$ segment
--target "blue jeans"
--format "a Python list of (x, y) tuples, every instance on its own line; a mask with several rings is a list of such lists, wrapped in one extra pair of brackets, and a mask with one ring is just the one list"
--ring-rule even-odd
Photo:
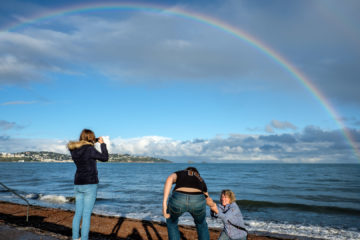
[(247, 239), (246, 236), (244, 238), (234, 239), (230, 238), (224, 231), (222, 231), (218, 239), (219, 240), (245, 240)]
[(97, 194), (97, 190), (98, 184), (88, 184), (86, 185), (74, 185), (76, 203), (75, 214), (73, 219), (72, 228), (72, 235), (73, 239), (78, 239), (79, 237), (80, 222), (82, 218), (81, 237), (82, 240), (87, 240), (89, 235), (91, 215), (96, 199)]
[(180, 233), (178, 227), (178, 219), (183, 213), (188, 212), (192, 215), (195, 223), (198, 235), (198, 240), (208, 240), (210, 239), (207, 222), (206, 221), (206, 202), (205, 198), (203, 194), (197, 195), (193, 195), (182, 193), (177, 192), (173, 192), (169, 200), (168, 205), (168, 210), (171, 218), (166, 219), (169, 240), (180, 240)]

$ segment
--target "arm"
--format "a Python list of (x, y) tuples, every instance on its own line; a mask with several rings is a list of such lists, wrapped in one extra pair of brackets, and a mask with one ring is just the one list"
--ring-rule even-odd
[(207, 196), (206, 200), (206, 204), (210, 207), (211, 211), (216, 212), (214, 213), (218, 213), (218, 209), (216, 204), (208, 194), (208, 192), (205, 192), (204, 195)]
[(101, 149), (101, 153), (99, 152), (94, 148), (92, 149), (94, 150), (92, 154), (92, 156), (96, 159), (101, 161), (104, 162), (108, 161), (109, 157), (109, 156), (106, 145), (104, 142), (102, 137), (100, 137), (99, 140), (100, 145)]
[(206, 204), (210, 207), (211, 211), (217, 214), (218, 213), (218, 209), (216, 204), (213, 200), (209, 195), (208, 192), (204, 192), (204, 194), (206, 197)]
[(220, 213), (219, 212), (217, 205), (215, 203), (210, 207), (211, 211), (212, 211), (216, 214)]
[(167, 179), (164, 185), (163, 196), (163, 206), (162, 204), (163, 210), (163, 215), (165, 218), (169, 218), (170, 216), (171, 215), (167, 213), (167, 202), (172, 185), (173, 184), (176, 182), (177, 176), (175, 173), (172, 173)]
[(233, 205), (234, 204), (230, 204), (229, 207), (229, 209), (223, 213), (224, 212), (220, 211), (218, 213), (218, 217), (220, 217), (224, 222), (228, 222), (229, 219), (233, 224), (238, 217), (240, 213), (240, 211), (238, 207)]

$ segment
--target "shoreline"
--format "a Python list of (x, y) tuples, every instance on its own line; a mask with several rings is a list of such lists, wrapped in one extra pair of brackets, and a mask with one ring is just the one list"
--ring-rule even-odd
[[(23, 205), (15, 203), (0, 201), (0, 225), (3, 232), (3, 228), (9, 232), (14, 231), (18, 234), (25, 233), (30, 234), (38, 234), (46, 236), (51, 236), (57, 239), (71, 239), (71, 234), (72, 220), (74, 212), (69, 210), (65, 210), (53, 208), (48, 208), (34, 205), (30, 206), (29, 215), (29, 221), (26, 222), (27, 205)], [(106, 216), (97, 214), (92, 214), (91, 220), (90, 239), (114, 239), (118, 240), (125, 239), (145, 240), (146, 239), (153, 240), (157, 239), (162, 240), (168, 239), (166, 224), (162, 222), (157, 222), (146, 220), (131, 219), (123, 217)], [(284, 240), (305, 239), (297, 236), (288, 236), (257, 232), (249, 234), (249, 240)], [(197, 239), (196, 227), (190, 226), (179, 225), (179, 229), (182, 239), (187, 240), (192, 240)], [(210, 240), (217, 240), (221, 230), (217, 228), (209, 228)]]

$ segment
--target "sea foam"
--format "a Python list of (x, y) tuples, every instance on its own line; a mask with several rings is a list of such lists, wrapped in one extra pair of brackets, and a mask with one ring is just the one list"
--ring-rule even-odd
[(65, 196), (59, 195), (40, 195), (39, 200), (48, 202), (53, 203), (64, 203), (68, 202), (68, 200)]

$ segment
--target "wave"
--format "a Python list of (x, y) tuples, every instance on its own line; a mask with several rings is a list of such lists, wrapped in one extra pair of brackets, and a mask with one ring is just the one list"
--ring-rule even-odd
[(296, 239), (319, 239), (334, 240), (339, 240), (360, 239), (360, 234), (359, 229), (348, 230), (333, 228), (335, 227), (324, 227), (312, 225), (308, 225), (281, 223), (261, 221), (249, 220), (251, 221), (245, 221), (245, 223), (250, 232), (259, 233), (268, 233), (265, 235), (274, 237), (281, 236), (287, 239), (295, 239), (290, 236), (297, 236)]
[[(325, 240), (339, 240), (360, 239), (360, 229), (350, 229), (346, 230), (333, 227), (326, 226), (308, 225), (300, 224), (282, 223), (271, 221), (245, 220), (246, 228), (252, 233), (259, 235), (269, 236), (274, 238), (289, 239), (316, 240), (322, 239)], [(111, 216), (123, 216), (129, 218), (141, 220), (148, 220), (158, 222), (166, 222), (162, 215), (155, 214), (151, 212), (130, 212), (125, 214), (104, 209), (95, 207), (94, 212), (100, 215)], [(224, 228), (221, 220), (209, 217), (205, 217), (209, 227), (214, 228)], [(179, 224), (190, 226), (194, 226), (193, 218), (189, 215), (185, 214), (179, 218)]]
[[(317, 239), (336, 240), (360, 239), (360, 229), (358, 228), (343, 229), (330, 226), (322, 226), (303, 224), (298, 224), (286, 222), (268, 221), (264, 221), (253, 219), (245, 219), (245, 223), (249, 231), (253, 233), (257, 233), (275, 237), (282, 235), (285, 236), (291, 236), (293, 237), (282, 237), (288, 239), (294, 239), (294, 236), (299, 236), (295, 239)], [(99, 204), (95, 206), (94, 213), (110, 216), (120, 216), (143, 220), (148, 220), (160, 222), (164, 222), (165, 220), (160, 212), (154, 212), (150, 210), (128, 211), (118, 211), (119, 209), (111, 205), (101, 205)], [(287, 203), (277, 203), (262, 201), (257, 201), (239, 200), (238, 203), (243, 210), (246, 204), (251, 207), (263, 208), (280, 207), (295, 208), (300, 207), (302, 208), (311, 207), (306, 205)], [(61, 195), (47, 195), (33, 193), (26, 195), (27, 198), (39, 201), (36, 203), (42, 205), (42, 202), (49, 202), (55, 204), (69, 203), (73, 197), (68, 197)], [(194, 225), (193, 218), (189, 215), (184, 215), (179, 219), (179, 223), (183, 225)], [(207, 220), (209, 227), (222, 228), (222, 222), (217, 219), (213, 219), (208, 216)], [(107, 199), (101, 198), (99, 200), (105, 200)], [(65, 208), (69, 208), (69, 206), (64, 206)]]
[(51, 203), (61, 204), (70, 202), (74, 202), (74, 198), (72, 197), (68, 197), (60, 195), (48, 195), (33, 193), (31, 193), (24, 196), (28, 199), (43, 201)]
[(51, 195), (43, 195), (45, 196), (40, 196), (39, 200), (42, 201), (44, 201), (54, 203), (64, 203), (68, 202), (68, 200), (65, 196)]
[(242, 200), (237, 200), (236, 202), (242, 210), (254, 211), (263, 208), (281, 208), (300, 211), (305, 211), (319, 213), (342, 214), (357, 216), (360, 216), (360, 209), (349, 208), (345, 208), (333, 206), (319, 206), (302, 204), (294, 203), (283, 203), (264, 201)]
[[(25, 198), (33, 200), (45, 201), (46, 202), (59, 204), (70, 203), (75, 203), (75, 197), (71, 196), (72, 197), (67, 196), (59, 195), (48, 194), (50, 195), (44, 194), (31, 193), (25, 195)], [(96, 201), (99, 202), (103, 201), (107, 201), (110, 199), (101, 198), (97, 198)]]

